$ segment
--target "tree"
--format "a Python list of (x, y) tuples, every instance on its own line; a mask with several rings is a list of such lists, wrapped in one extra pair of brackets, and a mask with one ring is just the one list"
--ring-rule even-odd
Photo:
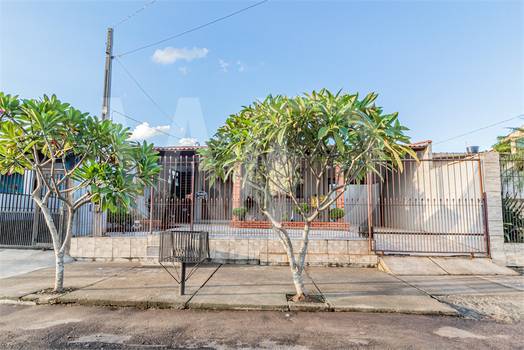
[(524, 151), (524, 126), (519, 128), (510, 128), (511, 132), (509, 135), (503, 136), (497, 136), (497, 143), (491, 147), (500, 153), (509, 153), (518, 154), (522, 155)]
[[(59, 101), (54, 94), (51, 98), (45, 95), (41, 100), (19, 100), (17, 96), (6, 95), (0, 92), (0, 174), (13, 173), (23, 174), (26, 170), (33, 170), (37, 181), (36, 187), (31, 194), (32, 198), (40, 208), (51, 234), (56, 261), (56, 271), (54, 291), (59, 292), (63, 291), (63, 257), (71, 239), (74, 216), (82, 205), (97, 201), (103, 211), (109, 209), (114, 212), (119, 208), (137, 207), (135, 196), (142, 195), (145, 186), (154, 186), (153, 181), (157, 179), (161, 168), (156, 162), (159, 158), (151, 145), (129, 141), (130, 133), (127, 128), (108, 120), (102, 121)], [(65, 223), (66, 234), (62, 242), (48, 206), (48, 201), (51, 196), (58, 198), (64, 206), (66, 218)]]
[[(227, 179), (233, 173), (236, 179), (241, 171), (242, 186), (248, 185), (255, 189), (260, 205), (260, 209), (270, 220), (274, 231), (286, 250), (297, 294), (294, 300), (303, 300), (307, 294), (301, 278), (307, 250), (311, 222), (315, 219), (340, 197), (351, 182), (362, 178), (370, 171), (378, 173), (374, 166), (378, 161), (389, 167), (396, 165), (402, 170), (401, 158), (409, 153), (416, 158), (415, 152), (397, 142), (407, 143), (410, 139), (402, 133), (407, 129), (399, 124), (396, 113), (382, 115), (382, 109), (372, 103), (378, 95), (371, 93), (359, 102), (358, 95), (334, 94), (324, 90), (291, 98), (284, 96), (268, 96), (264, 102), (254, 102), (252, 107), (244, 107), (237, 115), (232, 115), (200, 152), (202, 156), (201, 169), (209, 172), (210, 183), (217, 178)], [(288, 231), (278, 219), (278, 202), (274, 197), (276, 192), (291, 198), (295, 204), (295, 209), (305, 221), (298, 258), (296, 258)], [(305, 172), (311, 173), (314, 179), (319, 202), (306, 209), (297, 199), (296, 190)], [(330, 188), (324, 196), (320, 196), (322, 180), (326, 174), (332, 177), (336, 186)]]

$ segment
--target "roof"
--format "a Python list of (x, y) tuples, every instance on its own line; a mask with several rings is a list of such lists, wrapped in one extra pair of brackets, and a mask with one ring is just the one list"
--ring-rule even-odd
[(155, 147), (154, 149), (158, 151), (186, 151), (202, 149), (208, 146), (168, 146), (166, 147)]
[(425, 141), (424, 141), (413, 143), (403, 145), (411, 148), (415, 150), (425, 150), (432, 142), (431, 140), (427, 140)]

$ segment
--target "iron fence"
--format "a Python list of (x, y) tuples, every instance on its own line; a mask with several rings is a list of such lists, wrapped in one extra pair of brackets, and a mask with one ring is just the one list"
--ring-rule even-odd
[[(418, 162), (413, 159), (402, 160), (403, 172), (396, 169), (391, 170), (382, 166), (376, 168), (381, 175), (368, 176), (370, 206), (368, 222), (373, 226), (370, 230), (375, 243), (374, 250), (386, 252), (433, 253), (454, 253), (461, 254), (488, 253), (487, 233), (485, 227), (485, 200), (482, 187), (481, 162), (478, 155), (456, 154), (433, 154), (431, 158), (426, 158), (422, 154)], [(379, 192), (373, 196), (373, 191)]]
[[(339, 239), (370, 237), (370, 248), (379, 252), (434, 253), (488, 253), (485, 223), (485, 199), (483, 195), (480, 157), (474, 155), (454, 154), (435, 154), (430, 160), (425, 153), (419, 152), (419, 161), (410, 158), (402, 161), (403, 171), (382, 163), (376, 165), (376, 173), (370, 174), (364, 179), (351, 183), (340, 197), (311, 224), (310, 238)], [(84, 231), (86, 235), (135, 236), (159, 233), (167, 230), (200, 231), (209, 232), (210, 237), (261, 237), (275, 237), (270, 222), (260, 209), (260, 204), (255, 192), (247, 185), (242, 188), (230, 178), (225, 181), (217, 180), (211, 185), (205, 173), (199, 170), (199, 156), (168, 156), (164, 155), (159, 162), (162, 166), (161, 180), (156, 185), (156, 189), (148, 189), (143, 197), (139, 198), (139, 211), (108, 213), (92, 212), (93, 228)], [(278, 192), (274, 193), (273, 201), (278, 208), (278, 218), (288, 230), (291, 238), (301, 238), (305, 220), (299, 213), (299, 206), (308, 212), (316, 206), (340, 180), (335, 177), (336, 169), (331, 169), (325, 173), (318, 188), (311, 174), (305, 172), (296, 192), (298, 203)]]
[(502, 208), (503, 214), (504, 236), (505, 242), (516, 243), (524, 243), (524, 156), (521, 154), (501, 154), (500, 161), (500, 171), (502, 195)]
[[(0, 189), (0, 246), (17, 247), (52, 247), (52, 238), (43, 214), (32, 198), (31, 195), (35, 187), (33, 173), (27, 170), (24, 175), (16, 174), (10, 175), (14, 178), (5, 178)], [(52, 195), (47, 203), (54, 224), (60, 234), (62, 234), (63, 220), (61, 201)]]

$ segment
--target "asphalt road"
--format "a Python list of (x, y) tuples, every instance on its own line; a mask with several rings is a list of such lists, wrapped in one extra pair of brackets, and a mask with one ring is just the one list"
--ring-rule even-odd
[(0, 305), (0, 349), (209, 349), (353, 349), (510, 349), (514, 350), (524, 348), (523, 323), (510, 324), (471, 320), (447, 316), (420, 316), (395, 314), (327, 313), (243, 312), (219, 312), (211, 311), (116, 308), (53, 305), (48, 306)]

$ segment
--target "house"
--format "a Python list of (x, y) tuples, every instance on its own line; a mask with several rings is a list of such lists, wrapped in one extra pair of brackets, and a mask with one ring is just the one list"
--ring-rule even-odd
[[(371, 174), (360, 181), (354, 181), (329, 210), (344, 211), (340, 218), (324, 214), (311, 226), (308, 258), (309, 265), (374, 266), (380, 254), (404, 254), (490, 256), (503, 263), (524, 264), (507, 252), (501, 216), (501, 188), (499, 154), (493, 151), (476, 154), (459, 153), (445, 154), (432, 152), (431, 140), (408, 145), (416, 151), (419, 161), (408, 157), (402, 161), (403, 170), (376, 165), (378, 174)], [(163, 171), (155, 189), (147, 189), (142, 197), (138, 199), (138, 209), (128, 213), (109, 214), (92, 205), (84, 206), (84, 212), (77, 216), (71, 248), (71, 256), (88, 259), (140, 259), (146, 256), (153, 256), (158, 237), (155, 233), (169, 229), (210, 232), (211, 257), (222, 262), (240, 261), (264, 264), (287, 264), (287, 256), (274, 234), (268, 221), (257, 208), (257, 200), (248, 186), (242, 188), (237, 180), (215, 181), (211, 186), (206, 174), (199, 170), (199, 158), (197, 151), (204, 146), (159, 147)], [(295, 211), (296, 204), (278, 193), (275, 197), (280, 209), (279, 216), (295, 244), (299, 244), (303, 226), (302, 219)], [(335, 181), (327, 173), (319, 195), (312, 189), (308, 174), (304, 174), (304, 180), (297, 190), (297, 196), (303, 204), (312, 205), (317, 195), (324, 196)], [(241, 216), (233, 209), (245, 207), (247, 212)]]

